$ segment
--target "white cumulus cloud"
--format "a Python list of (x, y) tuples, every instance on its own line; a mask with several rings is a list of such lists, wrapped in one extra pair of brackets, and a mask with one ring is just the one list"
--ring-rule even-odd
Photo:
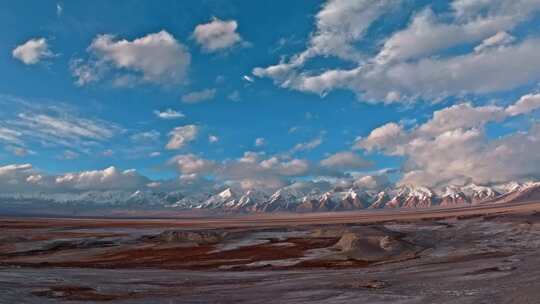
[(180, 149), (190, 142), (194, 140), (198, 135), (199, 129), (196, 125), (187, 125), (174, 128), (169, 134), (170, 138), (165, 148), (169, 150)]
[(527, 113), (540, 108), (540, 94), (528, 94), (521, 97), (516, 103), (509, 106), (506, 110), (507, 113), (513, 116)]
[(20, 45), (15, 48), (12, 52), (12, 56), (25, 64), (29, 65), (36, 64), (43, 59), (53, 57), (54, 55), (50, 49), (47, 40), (44, 38), (34, 38), (36, 39), (31, 39)]
[(167, 31), (162, 30), (130, 41), (125, 39), (118, 39), (114, 36), (106, 34), (97, 36), (92, 42), (88, 49), (94, 58), (87, 61), (76, 60), (71, 68), (78, 84), (82, 85), (103, 78), (103, 69), (116, 71), (117, 84), (129, 84), (132, 80), (160, 84), (178, 84), (184, 82), (191, 60), (191, 56), (184, 45), (177, 40)]
[(203, 159), (193, 154), (187, 154), (181, 155), (176, 156), (170, 160), (169, 159), (169, 164), (176, 166), (179, 171), (183, 174), (194, 174), (194, 173), (198, 174), (210, 172), (215, 167), (215, 163), (210, 160)]
[(509, 117), (528, 113), (539, 108), (538, 95), (526, 95), (506, 108), (495, 106), (473, 106), (469, 104), (454, 105), (435, 112), (430, 120), (409, 130), (395, 123), (389, 123), (374, 130), (366, 137), (357, 139), (356, 147), (371, 151), (379, 151), (388, 155), (397, 155), (405, 158), (401, 183), (425, 185), (434, 187), (455, 184), (459, 185), (472, 181), (478, 183), (498, 183), (513, 180), (521, 181), (540, 177), (539, 157), (537, 152), (540, 147), (540, 126), (534, 121), (528, 131), (514, 132), (499, 138), (491, 139), (487, 136), (485, 128), (487, 123), (503, 121)]
[[(283, 56), (279, 63), (270, 66), (254, 68), (254, 76), (271, 78), (280, 87), (324, 95), (333, 90), (344, 89), (353, 91), (360, 99), (368, 102), (405, 103), (421, 100), (435, 102), (452, 96), (479, 95), (504, 92), (526, 86), (530, 86), (540, 81), (540, 58), (536, 51), (540, 45), (539, 39), (530, 35), (513, 36), (511, 32), (532, 19), (540, 9), (540, 3), (536, 1), (477, 1), (453, 0), (448, 11), (437, 11), (428, 7), (412, 13), (410, 22), (403, 27), (395, 29), (377, 41), (364, 39), (366, 31), (381, 35), (379, 20), (384, 16), (388, 18), (400, 13), (395, 9), (401, 1), (367, 1), (327, 0), (317, 15), (315, 25), (306, 50), (287, 58)], [(344, 64), (310, 69), (306, 63), (316, 57), (338, 57)], [(363, 49), (374, 50), (371, 54), (364, 53)]]
[(214, 52), (230, 48), (243, 41), (241, 37), (237, 32), (238, 24), (235, 20), (224, 21), (214, 17), (211, 22), (203, 24), (197, 25), (193, 33), (193, 36), (198, 44), (207, 52)]
[(60, 175), (55, 178), (55, 187), (65, 187), (78, 190), (116, 189), (134, 189), (140, 186), (147, 184), (148, 179), (140, 175), (133, 169), (121, 171), (114, 167), (108, 167), (108, 168), (101, 170), (84, 171)]

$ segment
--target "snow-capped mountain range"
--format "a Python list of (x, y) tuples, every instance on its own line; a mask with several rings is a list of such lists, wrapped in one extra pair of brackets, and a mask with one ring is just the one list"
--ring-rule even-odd
[(408, 186), (388, 187), (377, 191), (354, 188), (345, 188), (321, 189), (291, 185), (274, 191), (250, 190), (242, 191), (229, 188), (221, 189), (213, 193), (199, 193), (195, 195), (184, 195), (180, 192), (158, 192), (147, 190), (140, 190), (132, 192), (122, 191), (92, 191), (76, 193), (43, 193), (17, 194), (1, 193), (0, 200), (7, 205), (25, 204), (31, 206), (66, 206), (88, 208), (95, 207), (110, 208), (164, 208), (178, 210), (198, 209), (228, 212), (311, 212), (395, 208), (427, 208), (436, 206), (445, 207), (452, 207), (492, 203), (508, 203), (540, 200), (540, 182), (517, 183), (513, 182), (492, 187), (471, 184), (464, 186), (449, 186), (441, 190), (435, 191), (426, 187)]

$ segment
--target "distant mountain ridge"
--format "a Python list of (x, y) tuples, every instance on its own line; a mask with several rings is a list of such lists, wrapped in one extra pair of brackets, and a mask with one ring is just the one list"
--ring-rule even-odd
[(406, 185), (381, 189), (377, 191), (354, 188), (336, 188), (323, 190), (316, 188), (287, 186), (272, 192), (253, 189), (243, 191), (227, 188), (211, 193), (199, 193), (195, 195), (185, 195), (178, 191), (168, 192), (157, 192), (148, 190), (126, 191), (91, 191), (76, 193), (39, 193), (17, 194), (1, 193), (0, 201), (12, 205), (21, 204), (28, 206), (66, 206), (88, 208), (94, 207), (151, 208), (166, 208), (180, 210), (196, 209), (229, 212), (318, 212), (375, 209), (405, 208), (454, 207), (471, 205), (522, 202), (540, 200), (540, 182), (517, 183), (513, 182), (493, 187), (471, 184), (464, 186), (449, 186), (437, 192), (426, 187)]

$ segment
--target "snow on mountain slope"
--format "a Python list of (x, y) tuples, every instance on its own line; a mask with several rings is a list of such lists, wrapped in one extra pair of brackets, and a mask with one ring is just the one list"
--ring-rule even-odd
[(510, 187), (511, 191), (503, 194), (491, 200), (485, 201), (481, 203), (499, 203), (497, 204), (506, 203), (520, 203), (527, 202), (540, 201), (540, 182), (528, 182), (530, 183), (521, 184), (518, 186)]
[(287, 186), (271, 192), (258, 189), (246, 190), (227, 188), (215, 192), (184, 194), (180, 191), (158, 192), (150, 190), (124, 191), (92, 191), (57, 193), (0, 193), (0, 202), (12, 204), (21, 203), (38, 205), (43, 204), (87, 208), (95, 207), (156, 208), (189, 209), (208, 209), (227, 212), (314, 212), (390, 208), (427, 208), (433, 206), (450, 207), (474, 204), (525, 202), (529, 201), (540, 200), (540, 183), (536, 182), (520, 183), (512, 182), (491, 187), (473, 184), (462, 186), (448, 186), (437, 191), (424, 187), (406, 185), (393, 188), (389, 187), (379, 192), (352, 187), (348, 188), (321, 189), (300, 184)]
[(397, 189), (397, 194), (385, 204), (385, 207), (390, 208), (397, 208), (401, 207), (406, 208), (426, 208), (434, 205), (434, 193), (429, 189), (425, 187), (415, 187), (408, 185), (401, 187)]
[(369, 206), (368, 208), (371, 209), (377, 209), (384, 208), (385, 204), (390, 200), (389, 197), (388, 193), (384, 191), (380, 191), (375, 197), (373, 201)]
[(362, 195), (362, 194), (357, 192), (353, 189), (349, 189), (349, 191), (343, 196), (342, 197), (337, 209), (342, 210), (350, 210), (361, 209), (365, 208), (369, 205), (368, 202), (369, 196), (368, 198), (366, 193), (366, 195)]
[(500, 195), (500, 193), (492, 188), (490, 187), (485, 186), (481, 186), (474, 184), (470, 184), (463, 188), (463, 189), (468, 195), (472, 204), (477, 204), (486, 201), (494, 199), (498, 196)]
[(461, 189), (457, 187), (453, 186), (448, 186), (442, 195), (441, 200), (439, 205), (443, 207), (461, 206), (466, 205), (470, 203), (469, 199)]
[(236, 196), (233, 192), (231, 188), (228, 188), (212, 196), (199, 206), (199, 208), (208, 208), (212, 209), (217, 208), (221, 208), (226, 206), (230, 206), (234, 205), (235, 202), (236, 204)]

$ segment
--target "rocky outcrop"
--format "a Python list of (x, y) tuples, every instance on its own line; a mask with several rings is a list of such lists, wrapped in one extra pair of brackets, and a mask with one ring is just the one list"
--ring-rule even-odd
[(370, 262), (387, 261), (393, 259), (399, 259), (413, 256), (419, 248), (407, 242), (402, 240), (403, 235), (380, 227), (372, 226), (374, 227), (360, 227), (344, 232), (340, 239), (333, 247), (339, 251), (339, 254), (349, 259), (360, 260)]

